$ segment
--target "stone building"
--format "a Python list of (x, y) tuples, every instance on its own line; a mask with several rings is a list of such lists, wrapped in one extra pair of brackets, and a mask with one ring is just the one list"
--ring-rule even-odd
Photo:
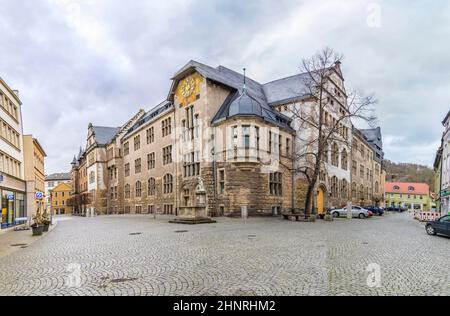
[(23, 138), (24, 158), (25, 166), (24, 171), (25, 175), (27, 198), (27, 216), (31, 217), (35, 215), (38, 209), (39, 210), (43, 211), (45, 207), (45, 160), (46, 154), (38, 140), (31, 135), (24, 135)]
[(375, 205), (382, 206), (384, 202), (384, 191), (385, 175), (383, 164), (383, 159), (384, 155), (382, 151), (382, 143), (377, 143), (378, 148), (374, 145), (374, 141), (369, 139), (366, 135), (377, 135), (376, 139), (378, 140), (378, 134), (381, 142), (381, 129), (371, 130), (359, 130), (353, 127), (352, 155), (351, 156), (352, 162), (351, 199), (353, 204), (365, 206)]
[(25, 198), (26, 192), (26, 184), (24, 180), (24, 160), (23, 143), (22, 139), (23, 135), (23, 131), (21, 110), (22, 102), (20, 101), (18, 91), (12, 90), (1, 77), (0, 80), (0, 187), (1, 209), (1, 227), (7, 227), (15, 224), (15, 218), (26, 216)]
[[(121, 127), (115, 128), (89, 126), (87, 146), (72, 162), (73, 196), (87, 196), (83, 203), (75, 203), (75, 213), (116, 214), (137, 214), (144, 213), (177, 214), (180, 209), (194, 206), (196, 197), (195, 192), (200, 183), (206, 192), (206, 209), (211, 216), (271, 216), (303, 207), (302, 184), (293, 171), (300, 162), (293, 159), (296, 146), (300, 146), (298, 134), (307, 133), (288, 114), (287, 107), (314, 107), (304, 95), (293, 93), (305, 74), (261, 84), (241, 74), (222, 66), (215, 68), (191, 60), (173, 76), (167, 99), (148, 112), (141, 111)], [(336, 143), (329, 144), (328, 161), (321, 175), (315, 207), (323, 213), (327, 207), (344, 205), (348, 202), (351, 179), (351, 147)], [(328, 114), (329, 123), (333, 120), (333, 111), (340, 111), (346, 107), (345, 86), (339, 64), (330, 72), (330, 88), (333, 93)], [(346, 121), (341, 124), (340, 136), (350, 144), (352, 137), (352, 122)], [(366, 147), (371, 147), (366, 139)]]

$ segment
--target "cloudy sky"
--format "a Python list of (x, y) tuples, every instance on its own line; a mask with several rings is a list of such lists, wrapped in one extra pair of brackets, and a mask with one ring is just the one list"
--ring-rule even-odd
[(88, 122), (96, 125), (119, 126), (141, 108), (149, 109), (166, 98), (172, 74), (192, 59), (215, 66), (221, 64), (236, 70), (246, 67), (251, 78), (263, 83), (298, 72), (301, 60), (328, 45), (345, 55), (343, 67), (348, 89), (357, 88), (377, 95), (377, 112), (383, 131), (387, 158), (399, 162), (416, 162), (431, 165), (442, 133), (441, 121), (450, 108), (450, 3), (445, 0), (402, 1), (326, 0), (321, 1), (281, 0), (274, 1), (192, 0), (153, 1), (143, 0), (0, 0), (0, 75), (14, 89), (20, 90), (23, 107), (24, 131), (38, 138), (48, 153), (46, 168), (48, 173), (69, 170), (70, 162), (81, 144), (85, 145)]

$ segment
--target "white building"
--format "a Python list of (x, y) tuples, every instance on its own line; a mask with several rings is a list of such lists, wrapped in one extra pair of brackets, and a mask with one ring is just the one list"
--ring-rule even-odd
[(46, 176), (45, 181), (45, 195), (46, 207), (47, 209), (51, 207), (51, 196), (50, 191), (51, 191), (60, 184), (63, 183), (71, 183), (71, 174), (69, 173), (57, 173)]
[(444, 119), (443, 124), (445, 129), (444, 131), (443, 140), (442, 167), (442, 174), (441, 181), (442, 185), (441, 190), (441, 201), (442, 213), (446, 214), (450, 213), (450, 110)]
[(14, 224), (16, 218), (26, 216), (25, 197), (26, 185), (24, 179), (24, 157), (22, 137), (23, 137), (23, 131), (21, 109), (22, 104), (19, 98), (18, 91), (12, 90), (1, 77), (0, 80), (0, 187), (1, 209), (1, 225), (3, 228)]

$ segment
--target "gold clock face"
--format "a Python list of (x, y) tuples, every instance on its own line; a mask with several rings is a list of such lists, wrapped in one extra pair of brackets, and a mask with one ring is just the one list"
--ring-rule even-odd
[(196, 83), (194, 79), (192, 78), (188, 78), (190, 79), (185, 80), (181, 87), (181, 93), (184, 98), (187, 98), (191, 96), (195, 92), (196, 88)]

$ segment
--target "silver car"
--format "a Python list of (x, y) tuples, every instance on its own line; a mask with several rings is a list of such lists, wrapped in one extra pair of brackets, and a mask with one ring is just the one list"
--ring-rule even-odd
[[(369, 210), (357, 206), (353, 206), (352, 209), (352, 217), (354, 218), (358, 218), (362, 219), (369, 218), (370, 216)], [(337, 209), (331, 210), (330, 214), (335, 218), (342, 217), (347, 217), (347, 208), (340, 208), (342, 209)]]

